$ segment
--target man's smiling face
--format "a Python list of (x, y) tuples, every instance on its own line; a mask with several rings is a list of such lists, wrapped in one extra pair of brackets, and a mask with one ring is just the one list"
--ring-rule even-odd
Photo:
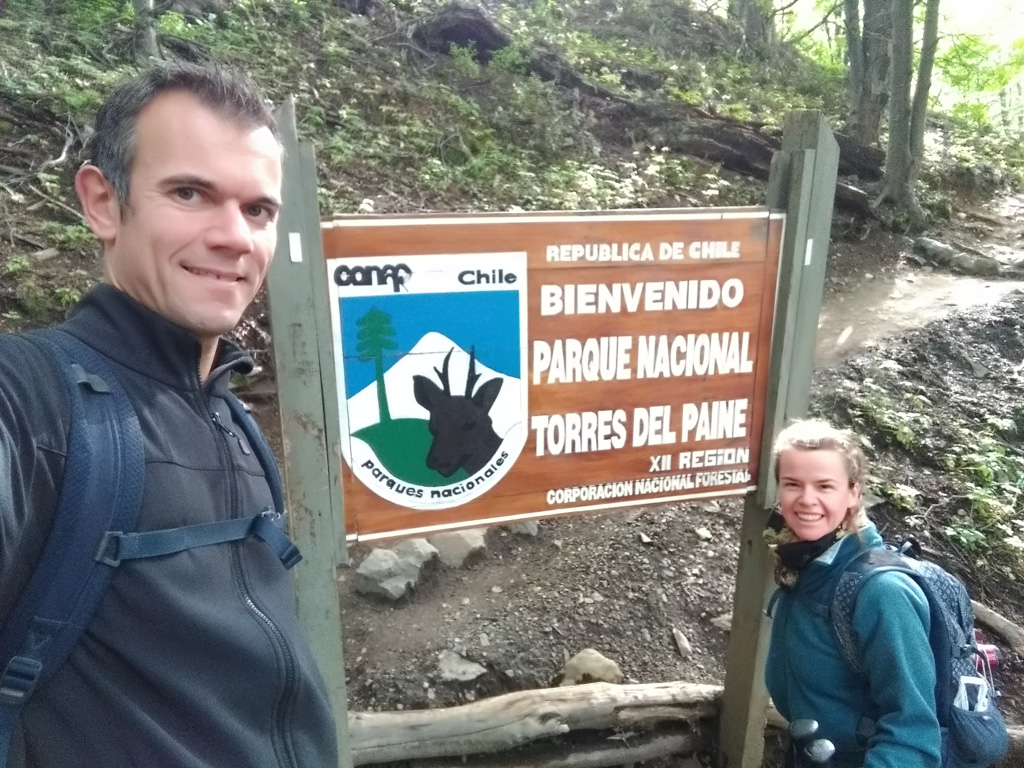
[[(128, 205), (94, 230), (104, 243), (106, 277), (110, 283), (160, 315), (193, 333), (201, 341), (209, 341), (234, 328), (266, 276), (276, 243), (277, 214), (280, 207), (282, 150), (267, 127), (247, 128), (230, 121), (183, 91), (170, 91), (159, 95), (140, 112), (136, 126)], [(118, 205), (112, 197), (108, 205)]]

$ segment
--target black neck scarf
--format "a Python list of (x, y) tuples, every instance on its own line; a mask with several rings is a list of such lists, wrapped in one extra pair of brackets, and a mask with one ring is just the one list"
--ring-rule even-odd
[(838, 528), (815, 541), (795, 541), (779, 545), (776, 550), (782, 565), (787, 569), (798, 572), (803, 570), (808, 564), (829, 549), (837, 541)]

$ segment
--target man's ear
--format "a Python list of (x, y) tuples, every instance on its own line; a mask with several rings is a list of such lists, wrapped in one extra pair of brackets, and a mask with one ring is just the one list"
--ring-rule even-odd
[(96, 237), (106, 246), (112, 244), (116, 236), (121, 220), (121, 208), (113, 186), (95, 165), (87, 164), (81, 167), (75, 176), (75, 188), (83, 210), (84, 215)]

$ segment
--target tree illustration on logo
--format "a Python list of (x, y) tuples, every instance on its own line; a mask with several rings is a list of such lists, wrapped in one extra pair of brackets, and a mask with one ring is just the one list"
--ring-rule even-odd
[(377, 394), (380, 423), (390, 422), (391, 418), (385, 385), (383, 358), (385, 350), (390, 351), (398, 349), (393, 339), (395, 333), (391, 316), (374, 307), (357, 321), (357, 353), (361, 362), (373, 360), (375, 364)]

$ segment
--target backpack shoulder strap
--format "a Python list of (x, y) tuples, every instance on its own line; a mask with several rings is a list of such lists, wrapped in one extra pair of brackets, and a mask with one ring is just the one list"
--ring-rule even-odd
[(70, 423), (63, 479), (49, 537), (29, 581), (0, 631), (0, 765), (5, 762), (11, 736), (23, 706), (36, 688), (51, 677), (69, 655), (106, 591), (113, 569), (97, 561), (97, 553), (106, 531), (134, 528), (141, 503), (144, 477), (144, 459), (141, 432), (134, 408), (102, 356), (66, 332), (50, 329), (25, 335), (53, 358), (70, 399)]
[(895, 571), (906, 573), (918, 581), (912, 568), (906, 565), (902, 556), (886, 548), (875, 548), (864, 552), (849, 562), (834, 582), (828, 618), (840, 652), (844, 660), (859, 678), (867, 677), (861, 658), (853, 625), (853, 616), (859, 592), (868, 579), (880, 573)]
[(121, 561), (156, 557), (176, 553), (195, 548), (242, 540), (251, 537), (261, 539), (278, 558), (286, 569), (290, 569), (302, 559), (302, 555), (284, 530), (284, 503), (282, 482), (270, 448), (255, 422), (241, 401), (230, 392), (226, 398), (235, 423), (240, 426), (261, 465), (270, 488), (274, 509), (267, 508), (250, 516), (163, 530), (140, 532), (112, 530), (105, 534), (97, 555), (104, 563), (116, 567)]
[(235, 395), (230, 392), (225, 397), (235, 423), (241, 427), (249, 444), (252, 448), (263, 470), (270, 488), (276, 512), (284, 516), (286, 509), (283, 486), (277, 463), (263, 433), (259, 428), (245, 404)]

